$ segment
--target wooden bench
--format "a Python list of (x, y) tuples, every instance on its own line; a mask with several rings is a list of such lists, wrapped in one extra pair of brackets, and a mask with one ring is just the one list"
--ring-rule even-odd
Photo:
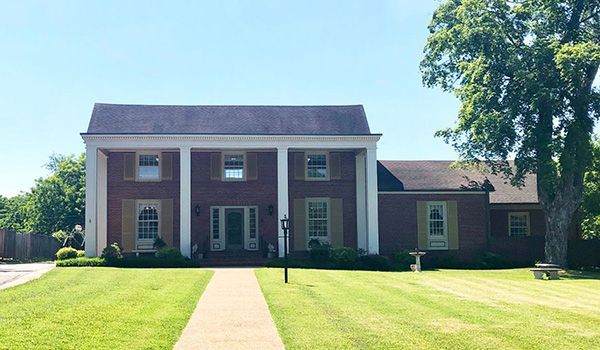
[(559, 265), (553, 264), (549, 264), (539, 263), (535, 264), (535, 268), (529, 270), (533, 272), (535, 279), (539, 279), (542, 280), (546, 275), (548, 280), (559, 280), (559, 272), (563, 270)]

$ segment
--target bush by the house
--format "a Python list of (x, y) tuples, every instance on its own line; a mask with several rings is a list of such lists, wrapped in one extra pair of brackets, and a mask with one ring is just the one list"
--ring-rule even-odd
[(85, 251), (83, 250), (77, 250), (77, 255), (78, 259), (80, 257), (85, 257)]
[(353, 248), (347, 247), (338, 247), (340, 248), (335, 248), (331, 250), (331, 259), (335, 262), (341, 267), (350, 267), (354, 266), (358, 256), (357, 252)]
[(85, 257), (79, 257), (71, 259), (63, 260), (59, 260), (56, 262), (56, 266), (61, 267), (74, 267), (95, 266), (106, 266), (106, 260), (102, 258), (96, 257), (91, 258)]
[(156, 258), (162, 259), (179, 260), (184, 259), (180, 251), (180, 250), (175, 247), (170, 247), (164, 246), (164, 247), (158, 250), (155, 254)]
[(161, 238), (160, 237), (156, 237), (153, 244), (153, 248), (157, 250), (159, 250), (165, 247), (167, 247), (167, 243)]
[(357, 258), (357, 268), (363, 270), (386, 271), (392, 271), (393, 267), (388, 257), (380, 255), (370, 254), (372, 255), (367, 255)]
[(174, 259), (158, 258), (155, 256), (142, 256), (138, 257), (132, 256), (127, 256), (120, 259), (109, 261), (107, 261), (107, 266), (127, 268), (182, 268), (197, 267), (198, 265), (189, 259), (181, 258), (183, 259)]
[(102, 252), (101, 257), (107, 260), (114, 260), (121, 259), (122, 257), (120, 246), (116, 242), (104, 248)]
[(77, 250), (71, 247), (63, 247), (57, 251), (56, 256), (58, 260), (63, 260), (77, 258)]
[(331, 255), (331, 245), (327, 242), (322, 242), (317, 239), (311, 239), (308, 244), (309, 252), (310, 259), (316, 261), (326, 261), (330, 259)]

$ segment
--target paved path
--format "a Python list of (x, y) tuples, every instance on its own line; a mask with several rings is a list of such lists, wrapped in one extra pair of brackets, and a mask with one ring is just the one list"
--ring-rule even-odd
[(54, 263), (32, 263), (28, 264), (0, 264), (0, 290), (15, 286), (29, 281), (38, 278), (55, 267)]
[(285, 349), (279, 336), (254, 273), (254, 269), (248, 268), (224, 268), (216, 270), (179, 340), (175, 346), (174, 350), (205, 349)]

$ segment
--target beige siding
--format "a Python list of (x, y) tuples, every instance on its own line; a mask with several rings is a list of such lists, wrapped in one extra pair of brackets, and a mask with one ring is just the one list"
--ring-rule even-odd
[(219, 153), (212, 153), (210, 156), (210, 162), (211, 170), (210, 172), (211, 180), (221, 180), (222, 176), (222, 169), (221, 154)]
[(173, 154), (171, 153), (162, 153), (161, 162), (161, 176), (162, 180), (172, 180), (173, 174)]
[(306, 216), (305, 199), (294, 199), (294, 210), (293, 233), (294, 250), (299, 251), (303, 251), (307, 250), (306, 241)]
[(337, 179), (341, 179), (341, 157), (340, 153), (335, 152), (331, 152), (329, 157), (330, 165), (330, 179), (334, 180)]
[(257, 180), (258, 176), (257, 171), (257, 154), (255, 153), (247, 153), (246, 157), (247, 167), (247, 180)]
[(123, 154), (123, 166), (124, 172), (123, 179), (126, 181), (134, 181), (135, 179), (136, 157), (135, 153), (127, 153)]
[(295, 153), (294, 158), (294, 179), (297, 180), (304, 180), (305, 178), (305, 158), (304, 153)]

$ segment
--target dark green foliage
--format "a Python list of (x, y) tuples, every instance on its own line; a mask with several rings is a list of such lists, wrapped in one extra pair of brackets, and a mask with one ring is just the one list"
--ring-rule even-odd
[[(462, 159), (476, 163), (484, 160), (492, 172), (503, 173), (515, 185), (522, 185), (525, 176), (536, 176), (540, 202), (546, 213), (546, 260), (562, 265), (566, 263), (566, 243), (570, 224), (583, 199), (583, 180), (586, 169), (592, 162), (592, 132), (600, 114), (600, 90), (593, 84), (600, 64), (600, 2), (580, 0), (542, 0), (530, 1), (448, 0), (443, 2), (434, 13), (429, 28), (430, 32), (421, 66), (424, 84), (429, 87), (439, 87), (456, 95), (461, 103), (457, 122), (454, 127), (440, 131), (436, 134), (454, 146)], [(506, 159), (515, 156), (514, 164), (509, 164)]]
[(308, 244), (309, 250), (309, 255), (311, 260), (318, 261), (326, 261), (330, 259), (331, 255), (331, 251), (332, 247), (328, 242), (322, 242), (316, 239), (311, 239)]
[(56, 267), (75, 267), (96, 266), (106, 266), (106, 260), (102, 258), (96, 257), (91, 258), (83, 257), (74, 258), (65, 260), (60, 260), (56, 261)]
[(198, 265), (188, 259), (176, 259), (158, 258), (154, 256), (142, 256), (138, 257), (132, 256), (129, 256), (107, 262), (107, 266), (127, 268), (185, 268), (198, 267)]
[(153, 244), (153, 248), (157, 250), (159, 250), (167, 246), (166, 242), (161, 238), (160, 237), (156, 237)]
[(83, 250), (77, 250), (77, 255), (78, 259), (80, 257), (85, 257), (85, 251)]
[(369, 254), (371, 255), (367, 255), (359, 257), (357, 261), (357, 265), (358, 269), (362, 270), (383, 271), (390, 271), (394, 270), (394, 268), (390, 261), (388, 257), (381, 255)]
[(114, 243), (104, 248), (102, 252), (101, 257), (109, 261), (120, 259), (122, 258), (122, 255), (121, 250), (117, 242)]
[(584, 188), (584, 198), (582, 206), (580, 210), (582, 231), (582, 238), (587, 239), (600, 238), (600, 138), (596, 138), (594, 142), (593, 157), (592, 165), (587, 171), (585, 175)]
[(352, 248), (348, 247), (341, 247), (332, 249), (331, 254), (331, 259), (340, 266), (342, 267), (346, 266), (350, 267), (354, 265), (358, 257), (357, 251)]
[(410, 270), (410, 266), (411, 264), (415, 264), (416, 260), (415, 257), (410, 255), (408, 250), (405, 250), (394, 254), (394, 262), (400, 270)]
[(71, 247), (63, 247), (57, 251), (56, 256), (58, 260), (63, 260), (77, 258), (77, 250)]
[(184, 258), (181, 253), (179, 249), (175, 247), (167, 247), (165, 246), (157, 251), (155, 254), (156, 258), (162, 259), (175, 260), (183, 260)]

